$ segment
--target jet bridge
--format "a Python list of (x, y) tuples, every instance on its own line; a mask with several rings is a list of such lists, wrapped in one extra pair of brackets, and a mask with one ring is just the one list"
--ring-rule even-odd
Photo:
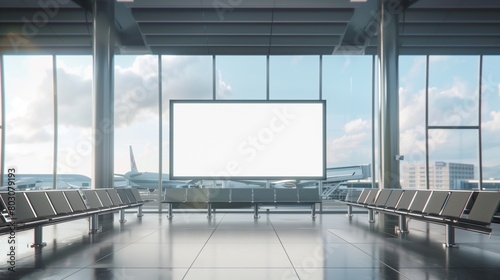
[(366, 164), (364, 165), (358, 165), (338, 167), (327, 168), (326, 172), (327, 176), (326, 180), (322, 181), (322, 188), (321, 197), (324, 199), (343, 199), (347, 192), (347, 190), (341, 188), (342, 185), (348, 181), (353, 180), (362, 180), (371, 177), (371, 164)]

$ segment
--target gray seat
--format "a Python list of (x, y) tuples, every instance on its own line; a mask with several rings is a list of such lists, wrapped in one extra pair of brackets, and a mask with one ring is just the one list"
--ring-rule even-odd
[(129, 198), (125, 190), (126, 189), (117, 189), (117, 192), (122, 202), (126, 204), (130, 204), (132, 203)]
[(363, 189), (363, 190), (357, 200), (357, 203), (360, 204), (364, 204), (369, 194), (371, 193), (372, 189)]
[(304, 203), (310, 202), (313, 203), (319, 202), (321, 201), (318, 188), (309, 188), (307, 189), (298, 189), (299, 202)]
[(379, 192), (379, 190), (377, 189), (372, 189), (368, 195), (365, 202), (366, 205), (374, 205), (375, 202), (378, 196)]
[(208, 189), (203, 189), (195, 188), (193, 189), (186, 189), (186, 201), (188, 201), (192, 203), (207, 203), (208, 201)]
[(47, 191), (46, 193), (50, 200), (53, 207), (56, 212), (57, 215), (63, 215), (72, 213), (72, 209), (63, 192), (59, 191)]
[(405, 190), (402, 195), (400, 200), (396, 207), (397, 210), (400, 211), (409, 211), (410, 206), (417, 192), (416, 190)]
[[(9, 215), (11, 219), (16, 219), (16, 222), (21, 222), (28, 221), (36, 219), (36, 216), (32, 209), (28, 200), (23, 192), (16, 192), (15, 197), (15, 212), (8, 211)], [(9, 195), (6, 193), (2, 193), (0, 194), (5, 205), (9, 206)], [(14, 215), (10, 215), (12, 212)]]
[(422, 213), (430, 197), (431, 193), (431, 191), (425, 190), (419, 190), (415, 196), (408, 210), (412, 213)]
[(473, 205), (468, 215), (467, 219), (476, 223), (481, 224), (490, 224), (492, 220), (495, 213), (497, 207), (500, 201), (500, 192), (478, 192)]
[(432, 191), (432, 193), (423, 212), (427, 214), (436, 216), (440, 215), (443, 208), (448, 197), (449, 193), (448, 191)]
[(460, 218), (463, 214), (467, 205), (472, 194), (473, 193), (469, 191), (465, 192), (461, 192), (453, 191), (450, 195), (446, 204), (441, 214), (441, 215), (445, 217), (456, 218)]
[(298, 193), (296, 189), (276, 189), (275, 191), (276, 199), (276, 203), (296, 203), (299, 201), (298, 197)]
[(253, 201), (253, 194), (252, 189), (231, 189), (231, 202), (234, 203), (239, 202), (248, 203), (252, 203)]
[(103, 208), (103, 205), (99, 199), (95, 190), (83, 190), (82, 193), (83, 191), (84, 198), (86, 202), (89, 207), (89, 209), (99, 209)]
[(114, 206), (124, 205), (124, 204), (121, 199), (116, 189), (108, 189), (106, 190)]
[(382, 189), (379, 193), (379, 194), (374, 204), (375, 206), (379, 207), (384, 208), (386, 204), (388, 199), (390, 196), (392, 192), (392, 190), (388, 189)]
[(353, 203), (357, 202), (357, 201), (360, 196), (362, 192), (363, 191), (348, 189), (347, 192), (345, 199), (346, 202), (350, 202)]
[(209, 189), (208, 190), (208, 201), (211, 203), (229, 203), (230, 199), (230, 195), (231, 189), (213, 188)]
[(387, 209), (396, 209), (396, 205), (397, 206), (404, 191), (405, 190), (397, 189), (396, 190), (392, 190), (390, 195), (386, 202), (385, 207)]
[(108, 194), (107, 190), (105, 189), (99, 189), (95, 191), (97, 192), (96, 193), (104, 208), (105, 207), (110, 207), (114, 206), (114, 204)]
[(182, 188), (178, 189), (174, 188), (167, 188), (165, 194), (164, 201), (167, 202), (171, 203), (180, 202), (185, 202), (186, 200), (186, 191), (187, 189)]
[(275, 190), (273, 189), (259, 189), (255, 188), (257, 189), (253, 189), (253, 199), (255, 203), (274, 203), (275, 201)]
[(130, 191), (135, 199), (135, 202), (139, 203), (144, 202), (144, 201), (140, 195), (140, 194), (137, 188), (130, 188), (132, 189), (128, 189), (125, 191)]
[(38, 192), (26, 192), (26, 195), (35, 213), (38, 218), (44, 217), (48, 218), (52, 217), (56, 215), (48, 198), (44, 192), (36, 191)]
[(69, 191), (64, 191), (64, 193), (70, 205), (74, 212), (84, 211), (88, 210), (87, 206), (86, 206), (80, 193), (78, 192), (80, 191), (73, 190)]

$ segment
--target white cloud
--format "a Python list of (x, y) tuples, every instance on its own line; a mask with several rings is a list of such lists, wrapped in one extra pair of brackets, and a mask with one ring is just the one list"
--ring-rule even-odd
[(448, 56), (433, 55), (429, 56), (429, 63), (444, 62), (446, 62), (450, 60), (452, 58), (449, 56)]
[(370, 163), (371, 159), (371, 122), (364, 119), (359, 118), (348, 122), (344, 126), (343, 131), (343, 135), (328, 140), (327, 147), (327, 151), (328, 167), (332, 166), (356, 164), (361, 164)]
[(220, 70), (218, 68), (217, 71), (217, 88), (216, 90), (218, 99), (219, 98), (227, 98), (231, 96), (232, 94), (232, 89), (231, 85), (227, 82), (223, 80), (222, 74)]
[(484, 130), (491, 131), (500, 131), (500, 111), (491, 111), (490, 114), (491, 118), (492, 119), (484, 122), (483, 121), (482, 127)]
[(357, 161), (361, 158), (367, 158), (369, 159), (371, 155), (370, 134), (363, 132), (361, 133), (352, 134), (346, 135), (342, 135), (341, 137), (330, 140), (327, 145), (328, 149), (328, 153), (327, 157), (329, 166), (356, 164), (362, 164)]
[(348, 134), (365, 130), (368, 128), (370, 128), (371, 124), (366, 120), (364, 120), (360, 118), (357, 119), (349, 122), (344, 125), (344, 132)]

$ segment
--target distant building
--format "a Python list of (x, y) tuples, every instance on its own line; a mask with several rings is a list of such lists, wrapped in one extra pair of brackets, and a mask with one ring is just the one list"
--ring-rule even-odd
[[(500, 191), (500, 180), (483, 180), (482, 185), (482, 190), (491, 191)], [(460, 182), (459, 183), (459, 189), (472, 190), (477, 190), (478, 188), (478, 180), (464, 180)]]
[[(462, 181), (467, 180), (474, 179), (474, 164), (450, 163), (439, 161), (429, 165), (429, 189), (463, 189)], [(425, 165), (404, 165), (402, 174), (403, 183), (402, 188), (426, 188), (426, 169)]]

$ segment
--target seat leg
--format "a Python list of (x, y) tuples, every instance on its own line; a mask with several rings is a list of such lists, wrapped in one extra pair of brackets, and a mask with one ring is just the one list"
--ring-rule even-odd
[(255, 219), (259, 218), (258, 209), (258, 205), (259, 204), (255, 203), (254, 208), (254, 217)]
[(207, 217), (210, 218), (212, 217), (212, 212), (211, 205), (209, 202), (207, 205)]
[(168, 206), (167, 218), (170, 219), (174, 218), (173, 217), (173, 208), (172, 203), (169, 203)]
[(351, 218), (353, 216), (352, 211), (352, 205), (348, 205), (347, 213), (347, 217)]
[(406, 221), (406, 215), (403, 214), (398, 216), (398, 233), (403, 233), (401, 234), (407, 233), (409, 232), (408, 227), (408, 225)]
[(137, 216), (138, 217), (142, 217), (143, 215), (142, 209), (143, 211), (143, 206), (142, 205), (138, 207)]
[(35, 247), (40, 248), (38, 247), (43, 247), (47, 245), (46, 243), (42, 241), (43, 237), (43, 231), (42, 226), (39, 225), (34, 228), (34, 243), (30, 246), (31, 248)]
[(455, 229), (453, 226), (446, 224), (448, 225), (445, 225), (446, 230), (446, 234), (445, 238), (446, 238), (445, 244), (442, 244), (446, 247), (458, 247), (458, 246), (455, 242)]
[(98, 215), (96, 214), (94, 214), (89, 217), (90, 221), (89, 230), (89, 234), (95, 233), (98, 232)]
[(315, 205), (317, 204), (313, 203), (312, 202), (311, 209), (311, 217), (314, 219), (316, 216), (316, 210)]
[(120, 218), (119, 222), (121, 223), (125, 223), (126, 222), (125, 215), (125, 209), (121, 209), (120, 212)]
[(374, 213), (373, 209), (369, 209), (368, 211), (369, 217), (369, 223), (373, 223), (375, 222)]

